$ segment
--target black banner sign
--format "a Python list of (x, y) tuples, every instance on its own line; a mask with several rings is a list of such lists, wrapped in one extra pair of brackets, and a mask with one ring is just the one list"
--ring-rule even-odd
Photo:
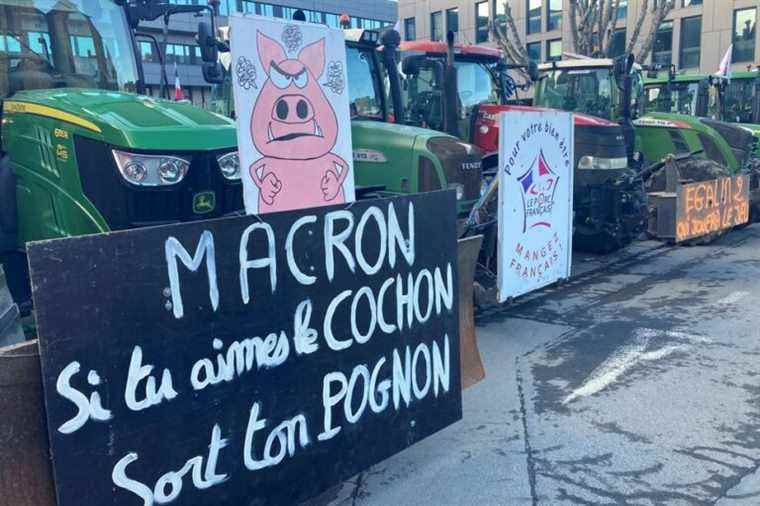
[(36, 243), (29, 246), (52, 454), (59, 506), (150, 505), (285, 505), (311, 497), (461, 418), (456, 264), (455, 203), (453, 192), (438, 192), (411, 197), (368, 201), (345, 206), (207, 221)]

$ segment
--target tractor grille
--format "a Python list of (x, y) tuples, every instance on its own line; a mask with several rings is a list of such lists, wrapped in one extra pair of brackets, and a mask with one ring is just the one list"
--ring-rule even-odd
[[(104, 217), (111, 229), (118, 230), (163, 224), (214, 218), (243, 211), (242, 183), (226, 181), (219, 169), (215, 157), (222, 152), (165, 153), (191, 158), (191, 163), (186, 177), (177, 185), (161, 188), (135, 187), (125, 182), (120, 175), (111, 154), (111, 146), (83, 137), (75, 137), (75, 148), (83, 192)], [(194, 211), (194, 198), (201, 193), (214, 195), (215, 205), (212, 211), (199, 214)]]
[(461, 142), (453, 138), (447, 137), (433, 137), (427, 143), (428, 149), (441, 161), (448, 184), (456, 183), (461, 184), (464, 189), (462, 201), (476, 200), (480, 195), (481, 174), (483, 153), (479, 148)]

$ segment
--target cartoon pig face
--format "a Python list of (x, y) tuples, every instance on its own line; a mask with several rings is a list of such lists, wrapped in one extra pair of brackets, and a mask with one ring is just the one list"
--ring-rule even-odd
[(257, 39), (260, 62), (268, 78), (263, 85), (252, 113), (250, 128), (253, 141), (257, 149), (262, 155), (275, 158), (304, 160), (318, 158), (330, 152), (336, 143), (338, 129), (337, 116), (318, 82), (325, 68), (325, 40), (321, 39), (303, 48), (296, 59), (289, 59), (284, 49), (278, 42), (258, 32)]

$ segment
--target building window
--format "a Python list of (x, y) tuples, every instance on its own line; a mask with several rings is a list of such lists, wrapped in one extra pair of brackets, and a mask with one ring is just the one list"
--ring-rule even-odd
[(526, 47), (529, 59), (532, 61), (539, 62), (541, 61), (541, 42), (533, 42), (527, 44)]
[(561, 60), (562, 52), (562, 39), (555, 39), (547, 41), (547, 61), (557, 61)]
[(431, 13), (430, 17), (431, 21), (430, 28), (430, 37), (432, 41), (437, 41), (441, 40), (442, 35), (443, 31), (443, 19), (441, 10)]
[(447, 31), (451, 31), (457, 34), (459, 30), (459, 9), (455, 7), (446, 10), (446, 27)]
[(757, 15), (756, 8), (751, 8), (747, 9), (742, 9), (734, 11), (733, 32), (733, 62), (740, 62), (753, 61), (755, 56), (755, 47), (756, 19)]
[(625, 27), (620, 29), (616, 29), (613, 33), (609, 45), (609, 56), (614, 58), (620, 56), (624, 54), (626, 49), (626, 39), (627, 35)]
[(153, 44), (148, 41), (139, 41), (139, 47), (141, 58), (143, 62), (150, 62), (159, 61), (154, 57), (153, 48)]
[(687, 7), (692, 6), (701, 5), (703, 4), (703, 0), (683, 0), (683, 7)]
[(549, 11), (547, 21), (547, 31), (557, 30), (561, 29), (562, 17), (562, 0), (549, 0)]
[(489, 21), (488, 2), (486, 1), (476, 3), (476, 43), (480, 43), (488, 41), (489, 35)]
[(505, 35), (507, 31), (506, 26), (506, 0), (493, 0), (493, 5), (494, 21)]
[(541, 18), (542, 0), (526, 0), (528, 14), (527, 19), (526, 32), (529, 34), (537, 33), (541, 31)]
[(339, 15), (330, 13), (326, 13), (325, 16), (325, 21), (324, 21), (327, 26), (334, 28), (340, 28), (340, 22)]
[(404, 21), (404, 36), (406, 41), (411, 41), (416, 39), (416, 20), (413, 16), (412, 18), (406, 18)]
[(661, 25), (657, 32), (653, 46), (653, 63), (668, 66), (672, 64), (672, 51), (673, 21), (664, 21)]
[(618, 6), (617, 19), (622, 19), (623, 20), (627, 18), (627, 16), (628, 0), (620, 0), (620, 2)]
[(680, 68), (698, 68), (700, 65), (701, 39), (702, 19), (700, 15), (695, 17), (683, 18), (681, 22), (680, 47), (679, 64)]

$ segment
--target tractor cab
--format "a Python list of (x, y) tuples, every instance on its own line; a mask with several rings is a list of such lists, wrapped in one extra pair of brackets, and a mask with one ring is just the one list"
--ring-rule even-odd
[[(419, 41), (402, 43), (402, 71), (404, 75), (404, 94), (408, 111), (407, 121), (443, 130), (446, 116), (454, 118), (459, 137), (485, 150), (483, 165), (486, 176), (494, 174), (498, 164), (499, 116), (501, 112), (554, 109), (577, 110), (561, 100), (559, 104), (541, 104), (542, 108), (511, 104), (520, 91), (529, 88), (532, 81), (538, 81), (538, 69), (533, 65), (524, 66), (504, 64), (500, 50), (479, 46), (457, 45), (440, 42)], [(574, 245), (580, 249), (595, 251), (610, 251), (628, 244), (643, 230), (643, 188), (629, 167), (621, 126), (609, 119), (613, 114), (594, 110), (595, 114), (575, 114), (575, 149), (576, 163), (574, 195), (575, 226)], [(518, 69), (528, 75), (531, 81), (519, 84), (509, 71)], [(454, 69), (455, 79), (447, 78), (447, 66)], [(452, 88), (456, 91), (456, 100), (446, 99)], [(589, 89), (589, 101), (594, 96)]]
[[(438, 130), (445, 130), (444, 119), (447, 87), (446, 76), (446, 63), (448, 47), (445, 42), (417, 41), (409, 41), (401, 44), (402, 55), (403, 93), (406, 114), (405, 119), (407, 123)], [(454, 65), (456, 73), (457, 109), (455, 115), (460, 138), (471, 140), (475, 138), (471, 118), (477, 116), (480, 108), (485, 105), (505, 105), (509, 95), (505, 95), (502, 84), (508, 78), (499, 51), (492, 48), (459, 44), (454, 46)]]
[(172, 5), (167, 2), (115, 2), (111, 0), (0, 0), (0, 99), (2, 106), (0, 129), (0, 256), (16, 299), (22, 302), (29, 298), (24, 255), (26, 242), (216, 217), (240, 212), (243, 206), (233, 122), (188, 104), (145, 96), (142, 63), (135, 53), (137, 30), (140, 21), (190, 10), (197, 12), (209, 7)]

